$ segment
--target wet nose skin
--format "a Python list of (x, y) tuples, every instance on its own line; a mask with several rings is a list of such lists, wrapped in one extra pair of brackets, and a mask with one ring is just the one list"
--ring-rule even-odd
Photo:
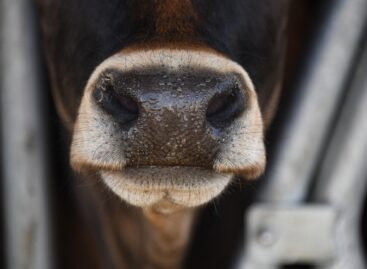
[(234, 119), (245, 109), (245, 94), (238, 78), (232, 74), (225, 75), (208, 72), (185, 72), (175, 73), (156, 70), (123, 73), (113, 70), (107, 70), (101, 76), (100, 82), (96, 86), (93, 95), (94, 100), (105, 113), (109, 114), (120, 130), (120, 135), (125, 145), (124, 153), (128, 166), (145, 166), (149, 165), (162, 166), (191, 166), (212, 167), (213, 161), (221, 142)]

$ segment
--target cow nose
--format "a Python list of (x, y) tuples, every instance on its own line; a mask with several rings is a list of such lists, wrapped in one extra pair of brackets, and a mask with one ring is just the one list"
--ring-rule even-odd
[(137, 72), (123, 73), (116, 71), (109, 71), (102, 76), (93, 93), (93, 97), (97, 103), (112, 119), (120, 125), (122, 129), (131, 133), (124, 138), (127, 143), (130, 160), (139, 160), (139, 164), (147, 164), (151, 165), (157, 162), (162, 165), (193, 165), (203, 163), (208, 164), (219, 145), (222, 138), (231, 124), (245, 108), (245, 94), (235, 77), (227, 75), (197, 72), (189, 74), (162, 72), (145, 73), (141, 71)]

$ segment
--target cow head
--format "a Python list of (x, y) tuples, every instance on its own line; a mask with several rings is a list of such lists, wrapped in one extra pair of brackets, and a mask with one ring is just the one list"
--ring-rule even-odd
[(237, 1), (189, 0), (134, 1), (120, 0), (103, 1), (91, 0), (74, 1), (70, 0), (54, 1), (39, 0), (48, 64), (57, 105), (60, 115), (72, 133), (71, 154), (71, 165), (76, 171), (95, 171), (105, 184), (117, 195), (128, 203), (143, 207), (155, 207), (165, 210), (174, 208), (198, 206), (209, 201), (220, 194), (236, 175), (250, 180), (258, 177), (265, 168), (264, 129), (270, 120), (281, 81), (284, 46), (285, 11), (288, 1), (252, 0)]

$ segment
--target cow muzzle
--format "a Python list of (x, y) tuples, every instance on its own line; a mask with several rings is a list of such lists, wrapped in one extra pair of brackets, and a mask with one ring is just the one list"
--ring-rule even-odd
[(146, 207), (162, 204), (176, 207), (195, 206), (208, 202), (222, 192), (230, 182), (235, 174), (249, 179), (256, 177), (263, 172), (265, 164), (262, 121), (255, 91), (250, 79), (244, 69), (232, 61), (214, 52), (202, 51), (174, 50), (156, 49), (158, 50), (122, 52), (108, 59), (97, 67), (93, 73), (85, 89), (74, 130), (71, 154), (71, 164), (77, 170), (96, 170), (110, 189), (125, 201), (134, 205)]

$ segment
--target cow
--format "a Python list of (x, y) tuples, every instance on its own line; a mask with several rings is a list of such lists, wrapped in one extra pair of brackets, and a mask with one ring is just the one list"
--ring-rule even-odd
[[(77, 183), (72, 185), (77, 205), (76, 214), (64, 215), (68, 218), (80, 218), (78, 225), (63, 227), (72, 239), (60, 255), (62, 267), (75, 268), (231, 268), (240, 239), (237, 231), (243, 228), (243, 199), (231, 193), (241, 185), (237, 182), (258, 178), (264, 171), (266, 164), (264, 135), (273, 119), (283, 83), (287, 38), (287, 22), (290, 0), (230, 0), (226, 1), (214, 0), (37, 0), (45, 58), (55, 105), (66, 131), (70, 161)], [(232, 199), (225, 211), (220, 209), (223, 195)], [(205, 209), (220, 207), (214, 218)]]

